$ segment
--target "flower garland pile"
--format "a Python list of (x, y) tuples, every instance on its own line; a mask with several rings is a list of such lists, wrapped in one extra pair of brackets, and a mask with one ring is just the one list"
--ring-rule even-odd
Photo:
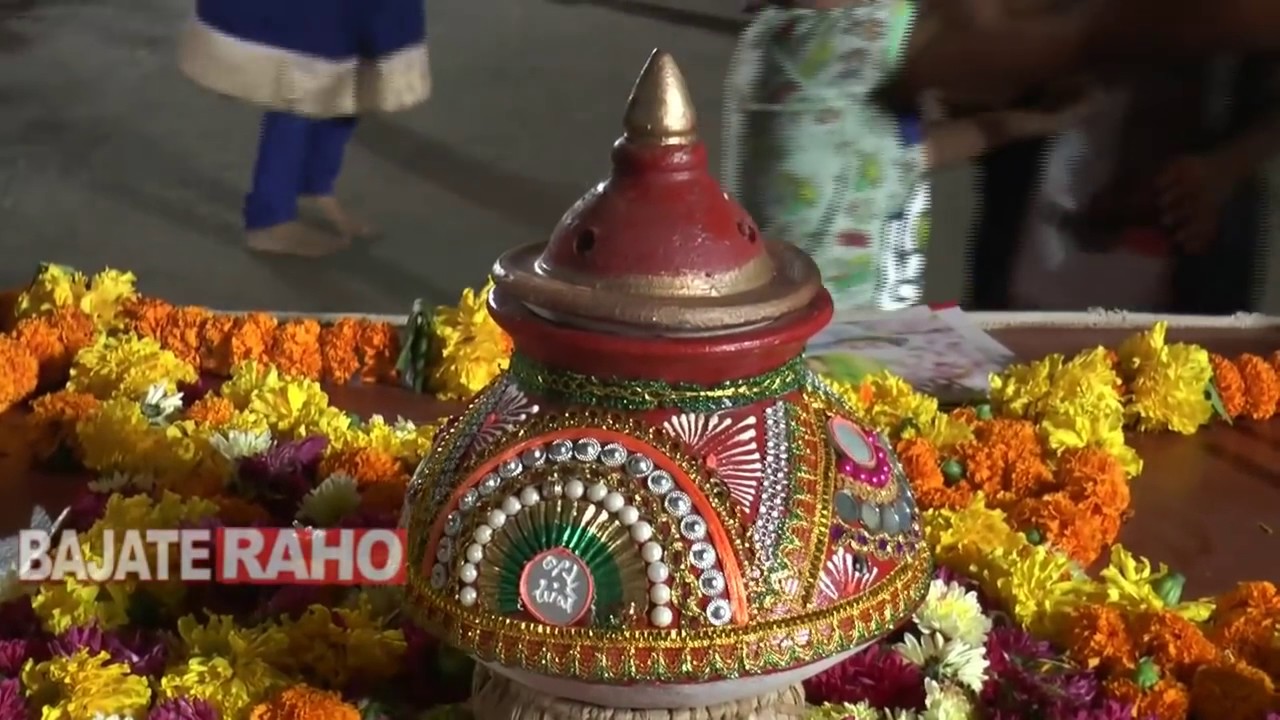
[[(1220, 358), (1192, 345), (1166, 343), (1160, 324), (1119, 346), (1017, 366), (993, 378), (990, 404), (948, 412), (890, 374), (836, 389), (873, 425), (891, 433), (919, 498), (927, 537), (944, 569), (909, 628), (807, 683), (816, 718), (1178, 718), (1280, 720), (1280, 592), (1270, 583), (1245, 583), (1216, 599), (1182, 602), (1180, 575), (1133, 557), (1114, 542), (1129, 505), (1128, 480), (1141, 471), (1141, 461), (1125, 441), (1125, 428), (1191, 433), (1217, 415), (1266, 419), (1278, 411), (1280, 356)], [(230, 317), (137, 295), (133, 275), (108, 270), (90, 278), (65, 267), (45, 266), (27, 290), (8, 299), (13, 321), (0, 336), (0, 408), (26, 407), (0, 434), (0, 462), (19, 475), (28, 463), (87, 469), (99, 477), (74, 504), (70, 519), (89, 558), (101, 556), (106, 529), (301, 523), (315, 527), (392, 525), (414, 462), (429, 451), (436, 426), (352, 417), (331, 405), (321, 383), (393, 382), (402, 338), (389, 324), (348, 318), (329, 325), (252, 313)], [(169, 583), (82, 584), (69, 579), (27, 592), (7, 586), (0, 610), (0, 719), (154, 718), (158, 720), (392, 718), (459, 714), (466, 664), (399, 619), (392, 592), (192, 586)], [(485, 312), (486, 288), (431, 316), (426, 387), (459, 400), (475, 393), (506, 367), (511, 343)], [(1109, 563), (1094, 579), (1082, 572), (1110, 546)]]

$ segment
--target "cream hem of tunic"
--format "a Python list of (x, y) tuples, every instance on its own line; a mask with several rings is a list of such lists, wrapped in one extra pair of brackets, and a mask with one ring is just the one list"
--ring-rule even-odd
[(392, 112), (406, 109), (427, 99), (431, 92), (431, 77), (427, 44), (418, 43), (377, 59), (333, 60), (304, 55), (235, 37), (194, 19), (184, 29), (179, 45), (179, 67), (191, 80), (212, 91), (263, 106), (268, 109), (316, 118), (353, 116), (371, 112)]

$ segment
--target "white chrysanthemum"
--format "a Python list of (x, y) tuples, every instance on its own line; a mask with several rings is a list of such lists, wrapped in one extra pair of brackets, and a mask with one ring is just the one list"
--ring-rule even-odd
[(269, 431), (254, 431), (234, 429), (213, 433), (210, 437), (210, 443), (226, 458), (233, 461), (258, 455), (266, 451), (272, 445), (272, 437)]
[(183, 394), (179, 392), (170, 393), (164, 384), (152, 384), (148, 389), (141, 403), (141, 409), (144, 416), (153, 424), (167, 424), (171, 415), (180, 411), (183, 406)]
[(912, 619), (924, 633), (940, 633), (944, 638), (960, 640), (971, 646), (985, 645), (986, 638), (992, 627), (991, 619), (985, 614), (975, 592), (969, 591), (957, 583), (936, 579), (931, 583), (926, 597)]
[(985, 672), (989, 664), (983, 646), (973, 646), (958, 640), (948, 640), (936, 633), (927, 633), (922, 635), (906, 634), (904, 642), (893, 646), (903, 657), (922, 668), (928, 676), (941, 680), (951, 680), (976, 692), (980, 690), (985, 678)]
[(931, 678), (926, 678), (924, 682), (926, 693), (926, 706), (924, 711), (921, 715), (921, 720), (973, 720), (976, 716), (974, 705), (969, 696), (962, 688), (946, 685), (938, 682)]
[(307, 521), (317, 527), (331, 527), (358, 508), (361, 500), (356, 480), (346, 473), (334, 473), (309, 492), (302, 500), (296, 517), (300, 520)]
[(152, 490), (155, 485), (155, 479), (151, 475), (114, 472), (107, 475), (100, 476), (96, 479), (89, 482), (88, 486), (91, 491), (102, 494), (110, 494), (127, 490), (134, 489), (146, 492)]

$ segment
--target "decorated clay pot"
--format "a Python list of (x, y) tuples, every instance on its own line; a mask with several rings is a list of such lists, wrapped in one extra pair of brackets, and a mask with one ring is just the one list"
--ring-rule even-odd
[(543, 693), (592, 704), (628, 708), (673, 708), (711, 705), (770, 692), (810, 677), (888, 633), (913, 613), (933, 572), (908, 484), (889, 443), (853, 420), (853, 413), (801, 360), (805, 342), (829, 321), (833, 307), (813, 262), (794, 246), (763, 239), (751, 218), (710, 179), (687, 88), (671, 56), (655, 51), (632, 92), (611, 175), (567, 212), (547, 244), (516, 249), (496, 262), (490, 311), (515, 342), (511, 366), (443, 432), (414, 477), (405, 516), (410, 538), (409, 608), (420, 622), (497, 672)]

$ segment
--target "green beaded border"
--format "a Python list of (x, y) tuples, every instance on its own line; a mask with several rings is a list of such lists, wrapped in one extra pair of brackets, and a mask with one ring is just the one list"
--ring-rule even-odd
[(764, 400), (776, 398), (804, 388), (808, 382), (809, 372), (801, 357), (796, 357), (777, 369), (755, 376), (707, 386), (686, 383), (674, 384), (652, 380), (603, 379), (588, 375), (551, 369), (517, 353), (512, 356), (508, 372), (522, 390), (528, 393), (574, 405), (598, 407), (622, 411), (641, 411), (672, 409), (693, 413), (710, 413), (751, 405)]

